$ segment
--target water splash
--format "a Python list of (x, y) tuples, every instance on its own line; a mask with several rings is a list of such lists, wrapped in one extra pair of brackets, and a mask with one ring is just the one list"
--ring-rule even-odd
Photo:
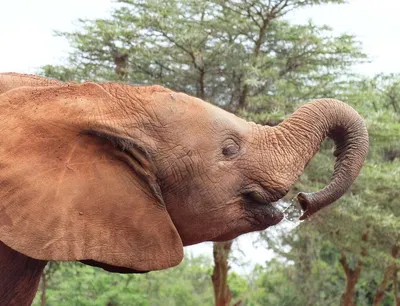
[(303, 214), (304, 212), (301, 207), (296, 197), (291, 200), (287, 201), (288, 200), (280, 200), (276, 203), (276, 207), (284, 214), (284, 219), (279, 223), (279, 227), (286, 230), (290, 231), (294, 229), (300, 225), (303, 221), (299, 220), (299, 219)]

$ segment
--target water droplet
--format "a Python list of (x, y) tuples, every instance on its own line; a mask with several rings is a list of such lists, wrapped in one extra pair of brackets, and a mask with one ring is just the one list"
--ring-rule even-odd
[(277, 208), (281, 210), (281, 211), (284, 215), (284, 219), (278, 224), (283, 227), (281, 228), (287, 228), (289, 232), (298, 226), (299, 226), (302, 221), (298, 219), (303, 215), (303, 211), (297, 199), (298, 198), (293, 198), (293, 199), (289, 201), (281, 200), (277, 202)]

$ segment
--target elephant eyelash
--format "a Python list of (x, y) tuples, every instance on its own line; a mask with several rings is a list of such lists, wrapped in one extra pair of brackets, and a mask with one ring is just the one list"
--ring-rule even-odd
[(240, 147), (239, 142), (232, 138), (228, 138), (230, 139), (226, 140), (224, 146), (223, 144), (222, 153), (225, 157), (231, 157), (239, 153), (240, 151)]
[(222, 149), (222, 153), (224, 156), (228, 156), (229, 157), (235, 155), (239, 150), (240, 149), (236, 146), (232, 144), (227, 146)]

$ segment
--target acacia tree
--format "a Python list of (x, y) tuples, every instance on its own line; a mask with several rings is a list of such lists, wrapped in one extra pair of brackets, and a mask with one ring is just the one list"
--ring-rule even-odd
[[(343, 80), (350, 77), (350, 67), (366, 58), (352, 35), (333, 36), (330, 28), (309, 23), (305, 25), (293, 25), (283, 19), (288, 12), (299, 8), (327, 3), (344, 3), (344, 0), (249, 0), (245, 1), (227, 0), (198, 1), (190, 0), (118, 0), (111, 17), (107, 19), (81, 20), (79, 29), (73, 33), (57, 32), (57, 35), (65, 37), (69, 40), (73, 49), (67, 66), (43, 66), (43, 74), (65, 80), (115, 80), (138, 84), (159, 83), (170, 88), (197, 96), (260, 123), (271, 122), (258, 114), (275, 113), (277, 119), (291, 111), (299, 104), (311, 98), (334, 95), (346, 85)], [(229, 250), (215, 244), (214, 251), (217, 266), (226, 268), (214, 270), (214, 279), (226, 279), (228, 265), (224, 261), (228, 258)], [(219, 287), (223, 291), (214, 293), (225, 301), (230, 301), (226, 284)], [(218, 253), (222, 249), (226, 250), (224, 256)]]
[[(159, 1), (120, 0), (110, 19), (94, 20), (81, 20), (81, 28), (73, 33), (57, 32), (69, 40), (74, 48), (68, 67), (45, 67), (45, 74), (65, 77), (98, 80), (120, 80), (122, 75), (115, 72), (124, 70), (124, 80), (131, 83), (160, 83), (168, 87), (194, 95), (230, 109), (272, 110), (277, 107), (289, 112), (295, 104), (311, 97), (323, 96), (338, 89), (352, 65), (366, 57), (360, 51), (358, 44), (351, 35), (333, 36), (328, 27), (311, 24), (293, 25), (282, 19), (287, 12), (301, 7), (325, 3), (343, 3), (339, 0), (309, 1), (292, 0), (212, 1), (175, 0)], [(119, 61), (123, 59), (123, 68)]]

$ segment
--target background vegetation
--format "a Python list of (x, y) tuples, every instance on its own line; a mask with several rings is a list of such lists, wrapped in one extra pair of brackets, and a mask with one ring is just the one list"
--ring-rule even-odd
[[(346, 101), (364, 116), (369, 127), (371, 148), (367, 163), (355, 185), (341, 200), (290, 232), (270, 229), (260, 234), (259, 245), (274, 250), (276, 257), (246, 274), (229, 272), (226, 291), (212, 284), (213, 264), (209, 258), (188, 256), (181, 265), (172, 269), (140, 275), (117, 275), (79, 264), (51, 264), (47, 269), (34, 305), (214, 305), (280, 305), (284, 306), (375, 305), (400, 305), (399, 271), (400, 265), (400, 145), (400, 75), (379, 75), (368, 77), (352, 74), (353, 65), (369, 60), (356, 37), (346, 34), (335, 36), (330, 28), (313, 24), (297, 25), (285, 19), (287, 12), (303, 7), (345, 2), (340, 0), (200, 0), (117, 0), (111, 16), (107, 19), (81, 20), (76, 32), (56, 34), (68, 38), (73, 50), (66, 65), (42, 67), (41, 74), (67, 81), (72, 80), (118, 81), (134, 84), (158, 84), (199, 97), (246, 118), (262, 124), (275, 125), (300, 105), (314, 98), (333, 97)], [(300, 190), (317, 190), (329, 180), (333, 163), (331, 142), (326, 141), (288, 197), (292, 197)], [(214, 246), (214, 275), (223, 279), (231, 246), (227, 243)]]

